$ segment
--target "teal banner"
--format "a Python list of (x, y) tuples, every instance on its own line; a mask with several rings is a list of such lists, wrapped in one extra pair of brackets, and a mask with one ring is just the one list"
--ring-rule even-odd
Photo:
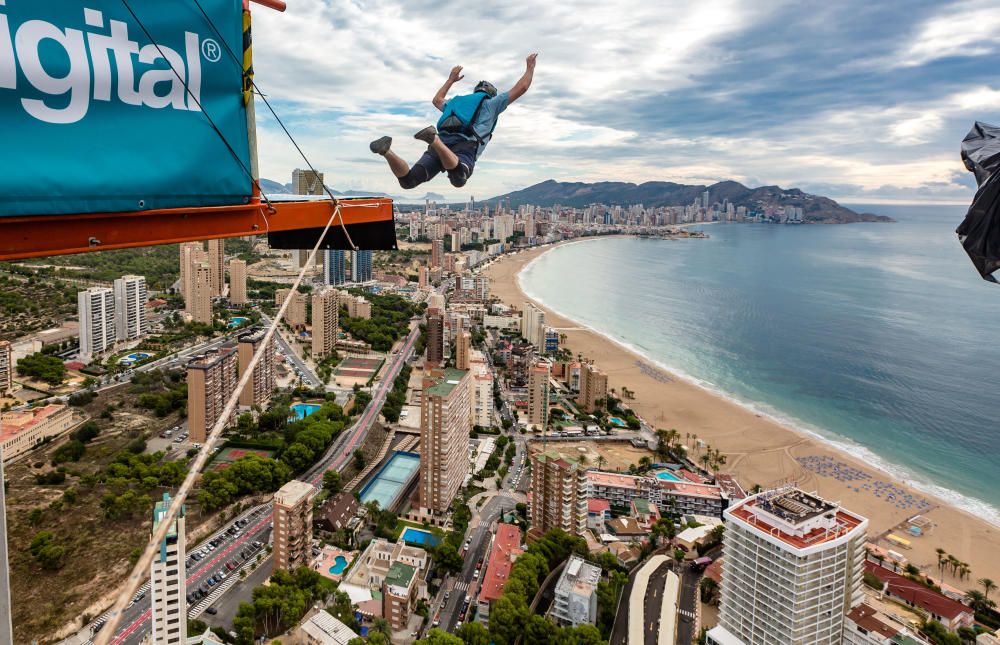
[(5, 150), (0, 160), (0, 217), (125, 211), (241, 204), (248, 201), (251, 189), (247, 117), (242, 94), (242, 0), (187, 0), (178, 3), (159, 0), (0, 0), (0, 134)]

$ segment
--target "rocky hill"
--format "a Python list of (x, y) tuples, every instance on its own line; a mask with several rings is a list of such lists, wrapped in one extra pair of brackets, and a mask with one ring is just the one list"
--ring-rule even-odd
[(647, 207), (684, 206), (701, 200), (704, 192), (709, 191), (709, 204), (721, 203), (726, 199), (737, 207), (744, 206), (750, 212), (763, 211), (766, 207), (793, 206), (803, 208), (803, 220), (808, 223), (846, 223), (867, 221), (893, 222), (889, 217), (867, 213), (858, 213), (826, 197), (809, 194), (795, 188), (784, 189), (777, 186), (747, 187), (735, 181), (724, 181), (708, 186), (655, 181), (638, 184), (622, 182), (605, 182), (589, 183), (548, 180), (530, 187), (486, 200), (489, 204), (509, 199), (512, 207), (527, 204), (550, 206), (557, 204), (570, 207), (582, 207), (592, 204), (621, 205), (642, 204)]

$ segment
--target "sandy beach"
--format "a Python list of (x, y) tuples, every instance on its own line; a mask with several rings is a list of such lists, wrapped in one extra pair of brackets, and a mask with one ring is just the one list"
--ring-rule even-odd
[[(567, 336), (566, 344), (572, 352), (593, 360), (609, 375), (609, 387), (621, 392), (623, 386), (635, 392), (635, 400), (625, 401), (653, 427), (677, 429), (683, 439), (691, 434), (726, 455), (727, 463), (722, 470), (733, 473), (746, 489), (758, 484), (766, 488), (790, 482), (842, 504), (846, 508), (868, 518), (870, 540), (891, 532), (910, 540), (911, 548), (905, 549), (881, 539), (878, 543), (903, 554), (910, 562), (937, 577), (938, 573), (936, 549), (942, 548), (970, 566), (972, 572), (962, 581), (947, 571), (943, 581), (962, 590), (978, 588), (978, 578), (1000, 579), (1000, 528), (907, 485), (824, 442), (780, 424), (658, 368), (644, 358), (546, 308), (546, 322)], [(503, 257), (484, 270), (491, 280), (491, 289), (502, 301), (520, 309), (529, 298), (519, 288), (516, 277), (528, 262), (554, 247), (545, 247)], [(909, 536), (899, 524), (918, 514), (930, 520), (934, 527), (922, 537)]]

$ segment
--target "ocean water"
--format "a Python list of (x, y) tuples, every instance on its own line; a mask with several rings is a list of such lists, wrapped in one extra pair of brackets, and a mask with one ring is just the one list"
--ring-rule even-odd
[(604, 238), (560, 246), (534, 260), (518, 277), (525, 292), (558, 312), (632, 348), (674, 373), (830, 442), (915, 485), (1000, 524), (1000, 334), (1000, 286), (981, 281), (953, 234), (966, 209), (947, 206), (854, 206), (896, 218), (896, 224), (807, 225), (713, 224), (702, 227), (711, 238), (678, 241)]

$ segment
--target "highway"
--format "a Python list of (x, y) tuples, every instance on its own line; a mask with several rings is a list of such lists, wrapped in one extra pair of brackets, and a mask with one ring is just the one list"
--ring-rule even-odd
[(470, 598), (470, 605), (462, 622), (468, 621), (470, 610), (474, 608), (478, 590), (478, 582), (482, 579), (473, 580), (474, 573), (479, 562), (483, 560), (480, 576), (485, 573), (486, 565), (485, 557), (492, 535), (491, 526), (501, 515), (514, 508), (516, 502), (505, 493), (490, 499), (481, 510), (480, 522), (472, 531), (469, 550), (464, 556), (464, 565), (456, 581), (452, 584), (450, 596), (439, 613), (440, 629), (450, 633), (456, 630), (467, 594)]
[(333, 469), (342, 471), (355, 448), (361, 445), (370, 428), (377, 418), (397, 376), (406, 362), (420, 333), (418, 325), (414, 325), (398, 351), (391, 355), (381, 379), (372, 392), (372, 400), (358, 420), (345, 432), (336, 438), (322, 458), (300, 478), (320, 487), (324, 472)]
[[(278, 329), (275, 334), (276, 342), (281, 352), (286, 358), (301, 374), (301, 378), (304, 384), (310, 388), (315, 388), (322, 387), (326, 384), (321, 383), (319, 378), (307, 365), (303, 359), (296, 354)], [(262, 323), (266, 327), (271, 324), (271, 319), (262, 313), (261, 318)]]
[[(228, 523), (197, 546), (187, 548), (187, 593), (191, 593), (204, 584), (208, 589), (207, 580), (221, 569), (226, 569), (226, 562), (233, 560), (242, 564), (241, 551), (247, 550), (248, 559), (255, 558), (269, 538), (271, 517), (271, 507), (267, 503), (241, 514), (236, 520), (248, 520), (237, 536), (226, 533), (234, 523)], [(151, 599), (148, 582), (140, 588), (135, 601), (125, 609), (120, 628), (111, 645), (139, 645), (150, 631)], [(199, 561), (194, 561), (190, 556), (205, 547), (214, 539), (219, 539), (218, 545)], [(101, 615), (91, 624), (89, 632), (97, 624), (103, 624)], [(252, 547), (253, 542), (261, 543), (261, 547)], [(192, 608), (201, 601), (196, 601), (188, 606)]]

